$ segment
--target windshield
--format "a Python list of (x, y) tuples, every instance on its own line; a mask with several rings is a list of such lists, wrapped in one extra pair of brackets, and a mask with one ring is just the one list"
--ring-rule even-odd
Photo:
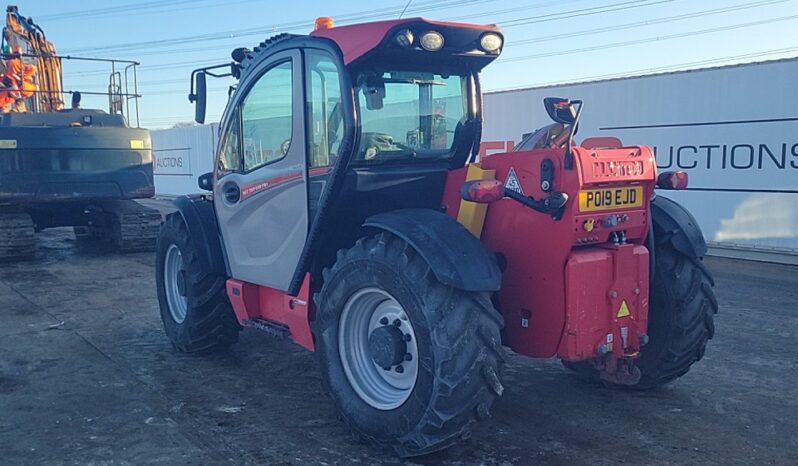
[(467, 116), (466, 79), (460, 76), (444, 76), (432, 73), (408, 72), (394, 72), (379, 74), (360, 74), (357, 90), (360, 110), (361, 134), (359, 151), (352, 162), (362, 164), (415, 158), (424, 159), (446, 159), (451, 157), (456, 126)]

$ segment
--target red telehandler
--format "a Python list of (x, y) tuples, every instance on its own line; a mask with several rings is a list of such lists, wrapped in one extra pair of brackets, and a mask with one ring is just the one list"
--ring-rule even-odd
[(204, 121), (206, 76), (232, 75), (238, 79), (222, 118), (214, 172), (199, 177), (199, 186), (213, 193), (181, 197), (163, 225), (157, 245), (157, 291), (165, 332), (179, 351), (193, 352), (221, 348), (234, 343), (244, 325), (287, 337), (317, 354), (326, 387), (345, 421), (363, 438), (410, 457), (446, 448), (465, 435), (474, 423), (489, 416), (492, 404), (505, 390), (501, 377), (506, 345), (524, 356), (559, 359), (582, 376), (637, 390), (656, 387), (680, 377), (703, 355), (717, 310), (712, 278), (701, 260), (707, 249), (696, 220), (683, 208), (654, 191), (685, 187), (685, 173), (658, 173), (649, 147), (622, 147), (606, 139), (579, 147), (573, 140), (581, 112), (581, 102), (550, 98), (543, 102), (555, 125), (525, 140), (519, 150), (478, 159), (482, 114), (479, 72), (500, 54), (504, 37), (499, 27), (412, 19), (334, 27), (324, 18), (310, 36), (278, 35), (251, 50), (235, 49), (232, 64), (194, 70), (190, 100), (196, 103), (197, 121)]

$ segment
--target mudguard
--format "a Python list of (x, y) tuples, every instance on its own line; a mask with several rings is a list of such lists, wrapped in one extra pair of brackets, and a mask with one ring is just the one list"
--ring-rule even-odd
[[(701, 229), (692, 214), (681, 205), (670, 199), (657, 195), (651, 203), (651, 209), (655, 236), (664, 235), (669, 236), (674, 248), (689, 257), (700, 258), (706, 254), (707, 246)], [(657, 243), (662, 239), (657, 238)]]
[(220, 274), (228, 275), (216, 216), (213, 203), (201, 194), (180, 196), (173, 202), (185, 223), (199, 255), (198, 259), (203, 269)]
[(377, 214), (367, 219), (363, 226), (380, 229), (392, 233), (410, 244), (429, 265), (439, 281), (448, 286), (468, 291), (499, 291), (501, 283), (501, 273), (493, 256), (476, 237), (458, 222), (445, 214), (429, 209), (401, 209), (394, 211)]

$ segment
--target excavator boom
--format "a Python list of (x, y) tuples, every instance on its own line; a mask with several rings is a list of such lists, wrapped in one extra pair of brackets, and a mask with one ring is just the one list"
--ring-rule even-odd
[(20, 14), (17, 6), (11, 5), (7, 7), (6, 24), (3, 30), (3, 54), (9, 61), (18, 60), (25, 57), (35, 62), (38, 79), (37, 86), (39, 91), (34, 93), (29, 110), (39, 112), (49, 112), (62, 110), (64, 106), (61, 59), (57, 55), (54, 44), (47, 39), (43, 30), (31, 19)]

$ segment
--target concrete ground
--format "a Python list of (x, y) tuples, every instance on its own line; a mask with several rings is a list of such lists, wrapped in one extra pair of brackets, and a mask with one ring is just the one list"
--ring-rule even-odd
[[(68, 228), (40, 233), (36, 261), (0, 266), (0, 464), (351, 464), (402, 463), (388, 453), (357, 442), (337, 418), (330, 401), (322, 392), (315, 357), (286, 341), (246, 329), (239, 344), (221, 355), (180, 355), (169, 345), (159, 321), (154, 282), (154, 254), (120, 255), (96, 245), (77, 244)], [(442, 453), (414, 460), (418, 464), (798, 464), (798, 268), (711, 258), (706, 261), (716, 277), (720, 312), (716, 321), (717, 333), (704, 358), (684, 377), (667, 388), (644, 393), (618, 391), (580, 381), (554, 361), (511, 356), (504, 376), (506, 392), (493, 409), (493, 417), (480, 425), (470, 439)]]

